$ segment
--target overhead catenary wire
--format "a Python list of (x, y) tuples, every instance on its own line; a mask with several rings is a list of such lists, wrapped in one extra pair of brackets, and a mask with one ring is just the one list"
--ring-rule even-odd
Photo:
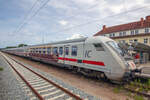
[[(23, 22), (15, 32), (17, 33), (22, 30), (23, 27), (27, 24), (28, 24), (29, 21), (32, 20), (33, 17), (36, 16), (37, 13), (50, 1), (48, 0), (46, 0), (44, 4), (43, 2), (43, 5), (40, 7), (39, 8), (37, 11), (35, 11), (33, 15), (27, 20)], [(39, 1), (41, 0), (37, 0), (37, 2), (35, 2), (31, 8), (30, 12), (31, 12), (33, 8), (34, 8), (38, 1)], [(94, 4), (96, 5), (93, 5), (87, 8), (88, 9), (90, 9), (96, 6), (97, 5), (99, 4)], [(72, 18), (77, 16), (75, 15), (67, 17), (67, 19)], [(82, 12), (81, 10), (80, 13)], [(27, 18), (29, 15), (26, 17)], [(43, 1), (44, 1), (45, 0), (43, 0)]]
[[(50, 1), (48, 0), (46, 0), (34, 13), (29, 17), (31, 18), (29, 18), (25, 21), (24, 22), (19, 28), (16, 32), (17, 32), (21, 31), (26, 24), (31, 20), (32, 20), (32, 18), (36, 16), (39, 11)], [(37, 0), (37, 1), (38, 1), (39, 0)]]
[(74, 28), (78, 27), (82, 26), (81, 27), (89, 24), (95, 22), (106, 19), (110, 17), (110, 18), (121, 15), (127, 13), (132, 12), (146, 8), (150, 7), (149, 5), (141, 7), (135, 9), (127, 10), (123, 12), (116, 14), (108, 16), (98, 19), (97, 19), (84, 23), (70, 27), (65, 29), (54, 32), (52, 33), (57, 33), (65, 31), (67, 31)]
[(20, 28), (21, 27), (22, 27), (25, 22), (30, 15), (37, 4), (40, 0), (36, 0), (29, 10), (29, 11), (24, 17), (22, 22), (21, 22), (13, 33), (16, 33)]

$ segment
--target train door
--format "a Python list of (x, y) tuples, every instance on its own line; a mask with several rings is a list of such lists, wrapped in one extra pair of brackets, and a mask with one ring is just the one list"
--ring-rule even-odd
[(84, 42), (76, 42), (78, 43), (73, 43), (69, 45), (65, 45), (64, 48), (64, 63), (67, 64), (74, 66), (82, 67), (83, 63), (82, 63), (84, 48)]
[(59, 49), (58, 54), (58, 58), (59, 62), (58, 63), (64, 64), (64, 46), (60, 46)]
[(70, 58), (71, 60), (70, 55), (70, 45), (64, 45), (64, 56), (63, 54), (64, 57), (63, 58), (64, 64), (69, 64)]

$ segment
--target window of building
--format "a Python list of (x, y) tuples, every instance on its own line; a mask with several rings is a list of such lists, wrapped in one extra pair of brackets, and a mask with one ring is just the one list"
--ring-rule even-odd
[(149, 33), (149, 28), (145, 28), (145, 33)]
[(134, 35), (134, 30), (131, 30), (131, 35)]
[(139, 32), (139, 30), (135, 30), (135, 34), (138, 34)]
[(110, 32), (109, 37), (112, 37), (112, 34)]
[(122, 34), (123, 34), (124, 37), (126, 34), (125, 30)]
[(51, 48), (49, 46), (47, 49), (47, 53), (50, 54), (51, 54)]
[(121, 32), (120, 31), (119, 36), (122, 36), (123, 33)]
[(144, 38), (144, 43), (147, 44), (148, 42), (148, 38)]
[(77, 56), (77, 46), (72, 46), (72, 51), (71, 55), (73, 56)]
[(58, 49), (59, 48), (55, 47), (53, 49), (53, 54), (57, 55), (58, 53), (57, 49), (58, 51)]
[(63, 53), (63, 47), (59, 47), (59, 54), (62, 55)]
[(104, 51), (104, 49), (102, 45), (103, 44), (97, 43), (95, 43), (93, 44), (96, 49), (96, 51)]
[(69, 55), (69, 47), (65, 47), (65, 55)]
[(112, 36), (115, 37), (115, 33), (112, 33)]

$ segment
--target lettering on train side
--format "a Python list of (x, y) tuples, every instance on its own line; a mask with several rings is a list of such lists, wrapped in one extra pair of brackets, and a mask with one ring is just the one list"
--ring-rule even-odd
[(91, 56), (90, 55), (92, 51), (93, 50), (86, 50), (85, 53), (85, 57), (90, 58)]

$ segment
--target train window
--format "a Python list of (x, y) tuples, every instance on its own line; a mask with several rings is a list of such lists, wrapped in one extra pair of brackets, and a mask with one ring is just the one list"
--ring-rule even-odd
[(123, 53), (122, 49), (121, 49), (117, 43), (113, 41), (108, 41), (107, 44), (111, 46), (115, 51), (122, 55)]
[(63, 47), (59, 47), (59, 54), (62, 55), (63, 53)]
[(39, 51), (40, 54), (41, 52), (41, 48), (40, 47), (38, 51)]
[(95, 43), (93, 44), (96, 49), (96, 51), (104, 51), (104, 49), (102, 45), (103, 44), (97, 43)]
[(69, 55), (69, 47), (65, 47), (65, 54), (68, 55)]
[(47, 53), (50, 54), (51, 54), (51, 48), (49, 48), (51, 47), (47, 48)]
[(72, 46), (72, 51), (71, 55), (73, 56), (77, 56), (77, 46)]
[(37, 49), (36, 47), (35, 52), (38, 53), (38, 48)]
[(54, 55), (58, 54), (57, 49), (59, 48), (55, 47), (53, 49), (53, 54), (56, 54)]
[(43, 54), (46, 54), (46, 48), (43, 48)]

